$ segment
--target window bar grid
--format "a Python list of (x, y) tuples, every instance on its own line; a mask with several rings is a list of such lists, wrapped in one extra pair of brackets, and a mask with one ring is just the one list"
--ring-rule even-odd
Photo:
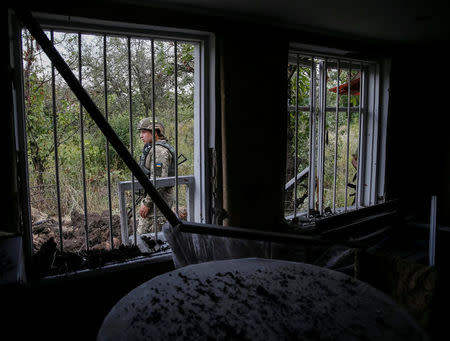
[(333, 186), (333, 212), (336, 213), (336, 197), (337, 175), (337, 161), (338, 149), (339, 115), (339, 101), (340, 71), (340, 61), (338, 58), (337, 63), (337, 75), (336, 100), (335, 123), (335, 142), (334, 159), (334, 163)]
[[(127, 71), (128, 75), (128, 88), (129, 110), (129, 120), (130, 142), (130, 153), (134, 159), (134, 147), (133, 140), (134, 142), (133, 127), (133, 118), (132, 120), (133, 115), (132, 94), (132, 84), (131, 65), (132, 61), (131, 60), (131, 40), (129, 36), (127, 38), (127, 57), (128, 63), (127, 67), (128, 67)], [(131, 178), (131, 185), (132, 207), (133, 229), (133, 236), (135, 245), (137, 244), (136, 225), (136, 214), (135, 203), (136, 205), (135, 194), (134, 177), (132, 173)]]
[[(82, 172), (82, 178), (83, 196), (84, 218), (84, 224), (86, 244), (86, 251), (89, 251), (89, 242), (88, 219), (87, 197), (86, 184), (86, 176), (85, 157), (84, 134), (84, 116), (83, 107), (80, 101), (79, 105), (80, 109), (79, 111), (80, 127), (80, 138), (81, 150)], [(82, 36), (80, 32), (78, 34), (78, 64), (79, 80), (81, 86), (82, 84)]]
[(362, 129), (361, 131), (362, 125), (361, 126), (362, 118), (362, 106), (363, 90), (362, 92), (363, 70), (362, 63), (360, 63), (359, 74), (360, 78), (359, 87), (359, 98), (358, 113), (359, 121), (358, 142), (357, 163), (356, 176), (356, 180), (355, 185), (356, 183), (355, 194), (355, 206), (357, 210), (359, 207), (359, 190), (360, 168), (360, 160), (362, 136)]
[(310, 211), (314, 210), (315, 190), (315, 66), (314, 55), (311, 58), (311, 65), (310, 88), (310, 100), (309, 137), (309, 162), (310, 166), (308, 190), (309, 196), (309, 207), (307, 216), (310, 217)]
[(175, 207), (177, 216), (179, 217), (179, 200), (178, 167), (178, 55), (177, 51), (178, 47), (177, 41), (174, 41), (174, 101), (175, 123), (175, 155), (176, 159), (171, 162), (175, 162)]
[[(80, 123), (81, 149), (84, 150), (84, 132), (83, 109), (84, 106), (89, 109), (87, 111), (105, 136), (111, 139), (111, 143), (125, 163), (144, 184), (146, 191), (153, 194), (155, 200), (162, 209), (173, 225), (175, 225), (180, 222), (172, 211), (160, 196), (156, 194), (154, 187), (144, 180), (145, 176), (113, 130), (107, 122), (104, 116), (82, 86), (82, 65), (81, 32), (78, 33), (78, 71), (79, 75), (78, 80), (74, 73), (66, 63), (42, 30), (29, 13), (25, 11), (20, 13), (25, 24), (39, 43), (46, 54), (54, 64), (55, 67), (66, 82), (75, 94), (80, 103), (79, 114)], [(85, 212), (85, 221), (84, 219), (86, 238), (86, 250), (89, 251), (89, 243), (87, 213), (86, 186), (86, 176), (85, 169), (83, 169), (83, 181)], [(82, 167), (85, 167), (84, 151), (82, 151)], [(26, 182), (28, 177), (24, 177)]]
[(348, 69), (347, 79), (348, 83), (347, 92), (347, 129), (346, 152), (346, 156), (345, 161), (346, 159), (345, 165), (346, 163), (345, 174), (345, 194), (344, 211), (347, 212), (348, 206), (348, 183), (349, 165), (348, 167), (349, 159), (349, 154), (350, 132), (350, 108), (351, 86), (351, 82), (352, 64), (350, 60), (349, 71)]
[[(105, 146), (106, 154), (107, 181), (108, 200), (109, 222), (108, 220), (109, 225), (110, 237), (110, 249), (114, 248), (113, 232), (112, 221), (112, 200), (111, 185), (110, 164), (110, 160), (109, 143), (107, 139)], [(103, 65), (104, 87), (104, 103), (105, 117), (108, 122), (108, 96), (107, 67), (107, 39), (106, 34), (103, 37)]]
[(294, 212), (293, 214), (295, 218), (297, 214), (297, 184), (298, 178), (297, 180), (298, 164), (298, 125), (299, 103), (299, 74), (300, 70), (299, 65), (299, 56), (300, 55), (296, 54), (296, 73), (297, 71), (296, 80), (296, 100), (295, 123), (295, 139), (294, 141), (295, 145), (294, 150), (295, 148), (294, 155), (294, 175), (295, 179), (294, 184)]
[[(59, 164), (58, 146), (57, 125), (56, 95), (55, 72), (55, 68), (52, 62), (51, 69), (51, 80), (52, 102), (53, 128), (54, 157), (55, 165), (55, 174), (56, 188), (57, 206), (58, 218), (59, 236), (60, 248), (61, 254), (63, 251), (63, 243), (62, 220), (61, 206), (60, 187)], [(50, 31), (52, 44), (54, 44), (54, 31), (52, 30)]]
[[(154, 49), (154, 39), (151, 39), (151, 81), (152, 89), (151, 93), (152, 103), (152, 144), (153, 162), (152, 166), (153, 170), (153, 183), (156, 189), (156, 157), (155, 136), (156, 132), (155, 131), (155, 122), (156, 118), (155, 107), (155, 67), (154, 56), (155, 58)], [(153, 220), (154, 234), (155, 242), (157, 242), (157, 222), (156, 205), (153, 201)]]

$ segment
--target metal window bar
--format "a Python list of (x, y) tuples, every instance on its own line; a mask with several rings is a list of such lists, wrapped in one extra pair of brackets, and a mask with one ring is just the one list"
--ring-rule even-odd
[[(83, 106), (81, 102), (79, 104), (80, 108), (79, 112), (80, 128), (80, 136), (81, 152), (82, 174), (83, 199), (84, 217), (84, 224), (86, 244), (86, 251), (90, 250), (89, 249), (89, 242), (88, 219), (87, 194), (86, 183), (86, 173), (85, 156), (84, 133), (84, 117)], [(80, 86), (82, 86), (82, 47), (81, 34), (79, 31), (78, 36), (78, 69)]]
[(319, 76), (320, 74), (319, 83), (319, 110), (318, 143), (318, 159), (317, 163), (318, 183), (318, 206), (319, 212), (322, 216), (324, 210), (323, 206), (324, 196), (324, 183), (325, 161), (325, 141), (326, 119), (326, 98), (327, 64), (327, 58), (319, 63)]
[(358, 180), (357, 185), (358, 205), (363, 206), (363, 203), (366, 190), (365, 186), (363, 186), (363, 180), (365, 171), (366, 149), (366, 139), (367, 114), (367, 82), (367, 69), (365, 69), (361, 76), (361, 87), (362, 93), (360, 93), (360, 101), (361, 111), (359, 131), (360, 133), (359, 151), (358, 160)]
[[(110, 160), (109, 141), (106, 140), (105, 148), (106, 152), (106, 158), (107, 180), (108, 204), (109, 221), (108, 219), (110, 238), (110, 249), (114, 248), (113, 230), (112, 217), (112, 203), (111, 196), (112, 198), (111, 187)], [(108, 115), (108, 93), (107, 70), (108, 72), (107, 65), (107, 38), (105, 33), (103, 36), (103, 65), (104, 87), (104, 104), (105, 118), (107, 122), (109, 118)]]
[(297, 213), (297, 175), (296, 177), (298, 170), (298, 125), (299, 103), (299, 75), (300, 71), (299, 64), (299, 56), (297, 53), (296, 58), (296, 73), (297, 71), (296, 78), (296, 99), (295, 122), (295, 138), (294, 143), (295, 145), (294, 150), (295, 148), (294, 155), (294, 172), (295, 176), (294, 185), (294, 217), (296, 217)]
[(335, 122), (335, 142), (334, 161), (333, 184), (333, 212), (336, 213), (336, 197), (337, 175), (337, 166), (338, 146), (338, 142), (339, 120), (339, 101), (340, 71), (340, 61), (338, 58), (337, 63), (337, 76), (336, 99)]
[(174, 41), (174, 103), (175, 125), (175, 150), (176, 160), (171, 161), (175, 163), (175, 211), (177, 216), (179, 217), (179, 190), (178, 167), (178, 135), (178, 50), (177, 52), (178, 46), (177, 41)]
[[(310, 111), (310, 107), (308, 106), (299, 106), (299, 110), (300, 112), (305, 111)], [(334, 107), (326, 107), (325, 110), (326, 112), (330, 112), (334, 113), (336, 110), (337, 109), (333, 106)], [(338, 110), (338, 112), (342, 112), (346, 113), (348, 110), (348, 108), (346, 107), (339, 107)], [(353, 113), (358, 112), (358, 108), (356, 107), (350, 107), (350, 112)], [(296, 110), (296, 106), (288, 106), (288, 110), (290, 111), (294, 111)]]
[(348, 208), (348, 184), (349, 164), (348, 166), (349, 160), (349, 153), (350, 131), (350, 110), (351, 88), (351, 76), (352, 70), (351, 63), (350, 61), (349, 71), (348, 69), (347, 78), (348, 82), (347, 97), (347, 134), (346, 147), (345, 178), (345, 185), (344, 183), (345, 189), (344, 208), (344, 212), (346, 212)]
[[(131, 41), (130, 37), (127, 37), (127, 57), (128, 87), (129, 113), (129, 126), (130, 140), (129, 138), (130, 144), (130, 153), (134, 159), (134, 147), (133, 140), (134, 142), (133, 130), (134, 132), (133, 125), (133, 121), (132, 116), (133, 118), (132, 89), (132, 77), (131, 70), (132, 66), (131, 55)], [(131, 207), (132, 211), (133, 227), (133, 232), (134, 244), (137, 244), (136, 218), (135, 198), (134, 179), (133, 173), (131, 174), (131, 183), (132, 189), (131, 193), (132, 199), (132, 203)]]
[(362, 103), (363, 93), (362, 89), (363, 89), (362, 85), (363, 79), (363, 67), (361, 63), (360, 64), (359, 73), (360, 77), (359, 88), (359, 93), (360, 95), (358, 109), (359, 124), (358, 139), (358, 144), (357, 165), (356, 174), (355, 205), (356, 210), (359, 208), (360, 188), (360, 175), (361, 159), (360, 154), (361, 156), (362, 128), (361, 122), (362, 120)]
[(316, 175), (315, 166), (315, 103), (315, 67), (314, 56), (311, 57), (310, 84), (310, 106), (309, 129), (309, 157), (310, 171), (308, 175), (309, 182), (308, 185), (308, 189), (309, 199), (307, 217), (310, 218), (310, 211), (314, 210), (315, 182), (315, 173)]
[[(152, 101), (152, 142), (153, 164), (152, 163), (153, 171), (153, 184), (156, 189), (156, 156), (155, 133), (156, 135), (155, 128), (155, 123), (156, 118), (155, 107), (155, 63), (154, 59), (155, 55), (154, 50), (154, 39), (151, 39), (151, 77), (152, 89), (151, 93)], [(153, 216), (154, 238), (156, 243), (158, 239), (157, 236), (158, 231), (157, 230), (157, 218), (156, 205), (157, 204), (153, 203)]]
[[(369, 118), (371, 122), (371, 157), (373, 161), (375, 154), (375, 152), (374, 154), (375, 148), (375, 136), (376, 112), (376, 97), (375, 92), (372, 96), (372, 104), (369, 116)], [(374, 184), (371, 184), (369, 191), (369, 201), (372, 206), (375, 203), (374, 196)], [(372, 164), (370, 168), (370, 179), (374, 179), (374, 165), (372, 161)], [(372, 82), (376, 83), (375, 76), (371, 75), (372, 79)]]
[[(61, 203), (59, 173), (59, 161), (58, 148), (57, 125), (57, 120), (56, 97), (55, 72), (55, 68), (52, 62), (51, 69), (51, 81), (52, 103), (53, 129), (54, 156), (55, 168), (56, 193), (57, 203), (58, 223), (60, 248), (61, 254), (63, 251), (63, 241), (62, 222)], [(52, 45), (54, 43), (54, 34), (53, 30), (50, 32)]]

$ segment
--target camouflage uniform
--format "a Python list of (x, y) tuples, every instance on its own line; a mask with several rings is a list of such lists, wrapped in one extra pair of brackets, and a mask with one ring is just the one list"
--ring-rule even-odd
[[(169, 149), (170, 145), (164, 140), (155, 143), (155, 168), (156, 178), (173, 176), (169, 172), (174, 161), (172, 151)], [(154, 232), (153, 222), (154, 218), (154, 208), (155, 206), (150, 196), (146, 195), (146, 196), (141, 203), (150, 208), (149, 212), (146, 218), (142, 218), (139, 214), (138, 219), (137, 233), (142, 234), (152, 232)], [(141, 163), (150, 173), (148, 174), (151, 180), (153, 177), (153, 153), (152, 146), (150, 145), (144, 147)], [(169, 207), (172, 207), (174, 203), (174, 187), (162, 187), (157, 190)], [(159, 209), (156, 209), (156, 224), (158, 231), (161, 231), (161, 226), (165, 223), (166, 219), (161, 213)], [(145, 156), (145, 152), (149, 153)]]

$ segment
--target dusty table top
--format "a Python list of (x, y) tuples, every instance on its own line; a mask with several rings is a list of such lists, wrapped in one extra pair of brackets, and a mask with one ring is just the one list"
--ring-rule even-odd
[(427, 336), (407, 313), (384, 294), (364, 283), (338, 272), (303, 263), (253, 258), (208, 262), (184, 267), (151, 279), (133, 290), (117, 303), (105, 318), (98, 335), (98, 340), (171, 340), (175, 339), (186, 340), (213, 339), (218, 340), (347, 340), (427, 340)]

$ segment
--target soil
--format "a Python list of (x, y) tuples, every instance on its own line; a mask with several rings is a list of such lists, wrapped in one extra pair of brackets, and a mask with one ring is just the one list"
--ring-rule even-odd
[[(66, 252), (79, 252), (86, 248), (86, 238), (84, 222), (85, 218), (83, 213), (74, 210), (70, 215), (62, 218), (62, 228), (63, 250)], [(44, 243), (53, 238), (57, 244), (57, 248), (60, 249), (59, 243), (60, 237), (58, 218), (52, 217), (32, 208), (32, 220), (33, 242), (34, 251), (38, 252)], [(98, 250), (111, 248), (110, 238), (109, 213), (110, 212), (106, 211), (101, 214), (95, 213), (89, 213), (87, 219), (88, 225), (89, 249)], [(114, 248), (116, 248), (121, 244), (120, 239), (120, 218), (116, 215), (112, 215), (112, 227)]]
[[(111, 234), (109, 212), (105, 210), (102, 214), (90, 213), (87, 218), (88, 225), (87, 227), (89, 239), (89, 250), (86, 251), (85, 217), (83, 213), (73, 211), (70, 216), (62, 219), (62, 229), (63, 249), (61, 253), (60, 240), (60, 232), (58, 220), (32, 208), (32, 225), (34, 254), (32, 258), (33, 279), (87, 269), (97, 268), (109, 264), (120, 263), (138, 257), (148, 255), (148, 253), (142, 253), (137, 246), (126, 246), (121, 244), (120, 235), (120, 218), (116, 215), (112, 216), (113, 247), (111, 249)], [(148, 247), (153, 250), (156, 243), (162, 246), (163, 241), (145, 240), (146, 244), (153, 243)], [(160, 249), (167, 250), (168, 246)]]

